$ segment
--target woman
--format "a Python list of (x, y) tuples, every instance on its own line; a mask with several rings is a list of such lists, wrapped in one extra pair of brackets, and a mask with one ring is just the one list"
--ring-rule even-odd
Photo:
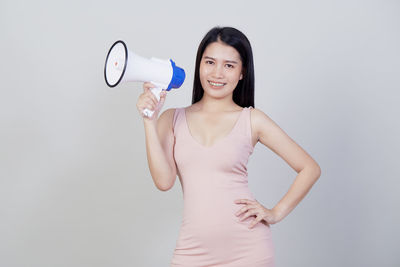
[[(159, 103), (150, 90), (152, 83), (144, 83), (144, 91), (138, 99), (137, 106), (140, 113), (146, 108), (156, 111), (151, 118), (143, 117), (145, 131), (148, 163), (153, 180), (157, 188), (164, 191), (168, 190), (174, 185), (177, 174), (182, 186), (184, 201), (183, 221), (170, 266), (267, 267), (275, 266), (274, 247), (271, 236), (270, 225), (278, 222), (288, 215), (303, 198), (319, 177), (321, 172), (318, 164), (271, 119), (259, 109), (254, 108), (254, 72), (252, 51), (249, 41), (243, 33), (231, 27), (215, 27), (206, 34), (199, 46), (196, 61), (192, 105), (184, 108), (168, 109), (158, 117), (158, 113), (166, 99), (163, 91)], [(293, 184), (285, 196), (271, 209), (266, 208), (254, 198), (248, 187), (246, 164), (258, 141), (263, 144), (285, 160), (298, 174)]]

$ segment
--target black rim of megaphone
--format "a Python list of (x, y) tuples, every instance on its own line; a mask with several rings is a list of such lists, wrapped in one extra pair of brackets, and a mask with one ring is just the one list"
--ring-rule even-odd
[[(108, 86), (110, 87), (114, 87), (119, 84), (123, 77), (125, 73), (128, 57), (128, 52), (127, 47), (124, 41), (120, 40), (118, 40), (113, 44), (109, 50), (108, 54), (107, 55), (104, 70), (104, 74), (105, 80)], [(114, 46), (118, 44), (118, 43), (122, 43), (123, 47), (124, 45), (125, 55), (125, 61), (123, 70), (121, 75), (118, 81), (113, 85), (109, 84), (107, 78), (106, 72), (107, 64), (109, 56), (109, 55), (114, 47)]]

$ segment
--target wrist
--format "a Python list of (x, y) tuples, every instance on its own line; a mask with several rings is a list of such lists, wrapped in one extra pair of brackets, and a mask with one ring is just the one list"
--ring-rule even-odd
[(156, 124), (156, 120), (148, 118), (149, 117), (143, 117), (143, 122), (145, 126), (154, 127), (155, 127), (157, 123)]
[(272, 207), (272, 212), (275, 214), (277, 221), (281, 221), (285, 216), (285, 209), (282, 207), (278, 205), (273, 208)]
[(155, 120), (147, 117), (143, 117), (143, 122), (146, 124), (155, 124)]

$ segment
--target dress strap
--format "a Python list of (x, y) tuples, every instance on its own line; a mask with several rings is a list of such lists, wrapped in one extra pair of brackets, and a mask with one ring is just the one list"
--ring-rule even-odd
[(181, 123), (182, 119), (182, 112), (184, 112), (184, 107), (177, 107), (179, 108), (175, 108), (173, 119), (173, 131), (175, 136), (176, 136), (176, 132), (178, 128), (178, 127), (182, 127), (179, 125), (183, 124)]
[(248, 139), (250, 145), (253, 150), (252, 137), (251, 120), (251, 108), (252, 110), (254, 108), (251, 106), (248, 107), (247, 107), (245, 111), (245, 127), (243, 127), (247, 130), (245, 130), (246, 134), (245, 134), (247, 139)]
[(176, 122), (178, 113), (179, 112), (179, 108), (175, 108), (174, 112), (173, 121), (173, 129), (175, 129)]
[(179, 108), (175, 108), (173, 119), (173, 128), (172, 126), (174, 134), (175, 136), (176, 123), (180, 109), (179, 111)]

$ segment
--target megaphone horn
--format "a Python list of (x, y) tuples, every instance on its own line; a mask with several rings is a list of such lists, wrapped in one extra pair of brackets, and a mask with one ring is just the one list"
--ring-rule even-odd
[[(109, 87), (114, 87), (123, 82), (137, 81), (140, 82), (152, 82), (156, 87), (151, 89), (152, 92), (156, 97), (159, 102), (160, 99), (160, 94), (163, 89), (168, 91), (174, 88), (179, 88), (183, 83), (185, 79), (185, 73), (183, 69), (175, 65), (175, 62), (171, 60), (163, 60), (155, 58), (148, 59), (140, 56), (130, 51), (122, 40), (117, 40), (111, 47), (107, 55), (104, 70), (104, 75), (106, 83)], [(154, 111), (146, 109), (143, 112), (146, 116), (151, 117)]]

